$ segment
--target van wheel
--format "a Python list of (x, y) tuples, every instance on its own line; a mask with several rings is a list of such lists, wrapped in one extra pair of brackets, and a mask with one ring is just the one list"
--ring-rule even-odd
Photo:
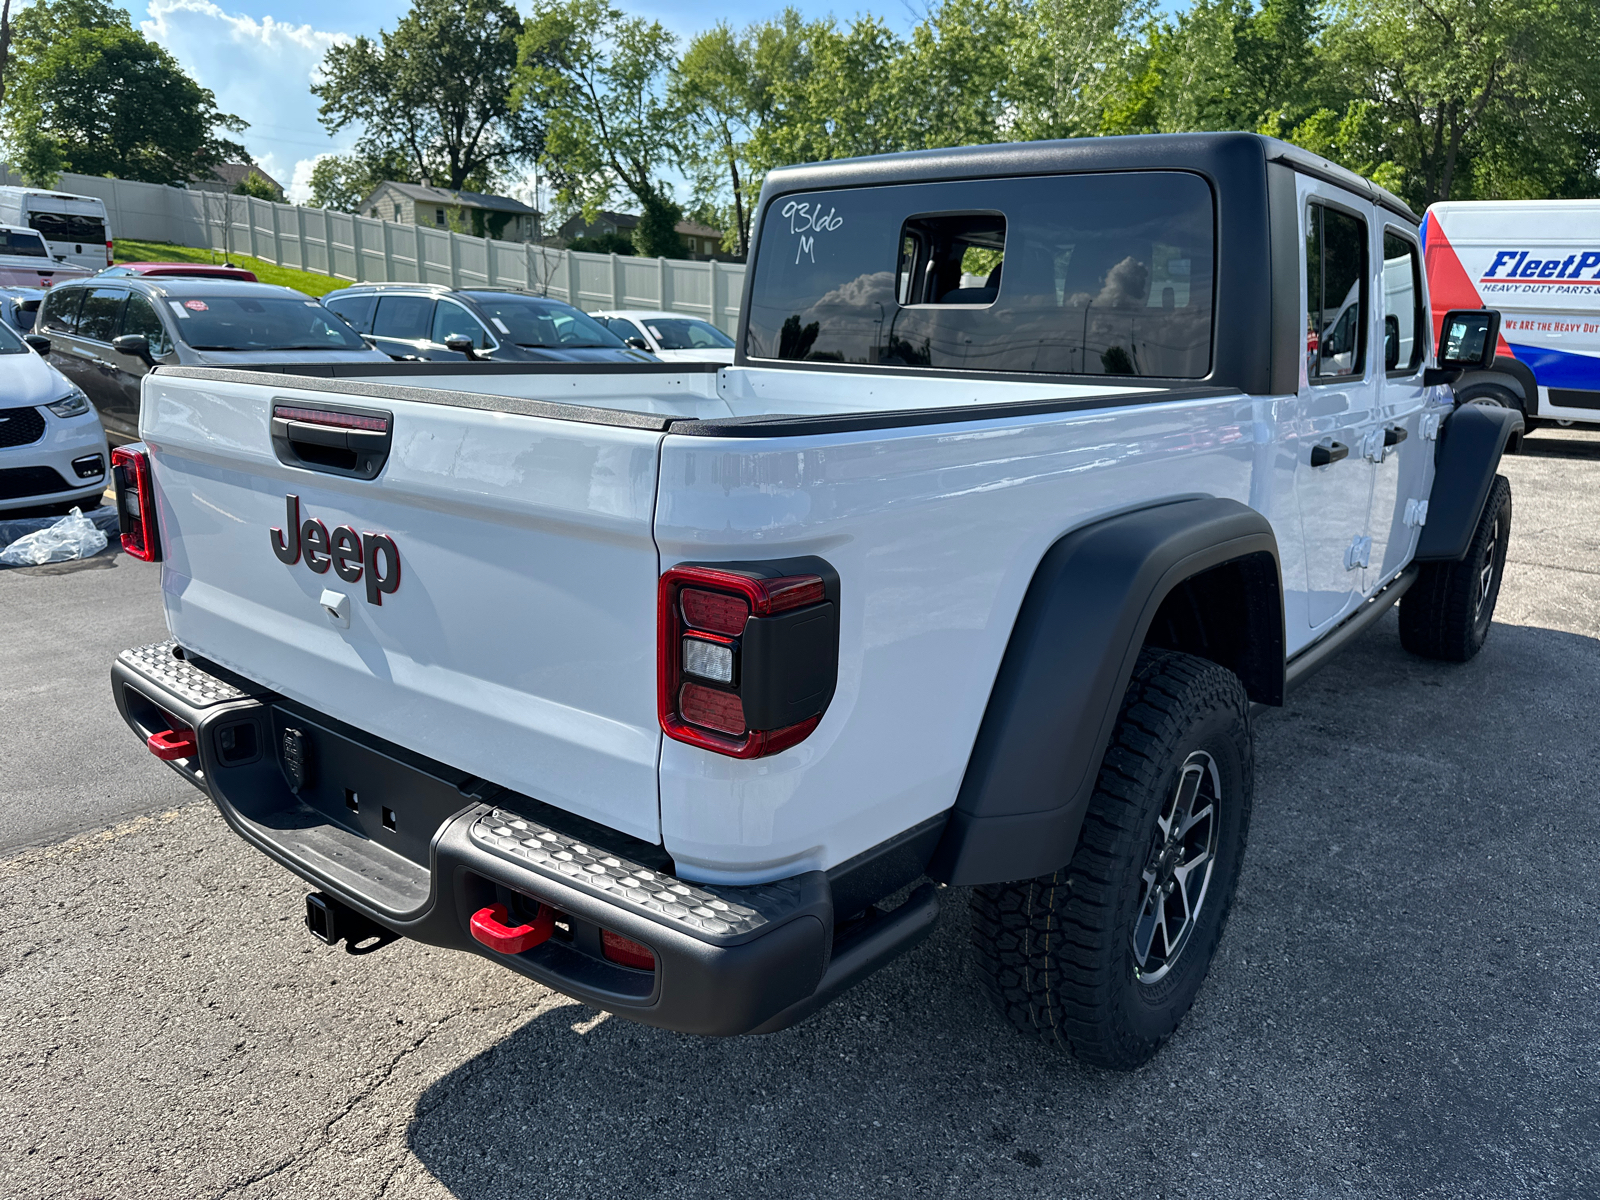
[(1498, 385), (1485, 383), (1472, 386), (1466, 389), (1458, 399), (1460, 404), (1472, 404), (1505, 408), (1522, 414), (1525, 432), (1511, 436), (1505, 449), (1507, 453), (1521, 453), (1523, 437), (1531, 428), (1531, 422), (1523, 410), (1522, 404), (1514, 394), (1507, 389)]
[(1422, 564), (1417, 580), (1400, 599), (1399, 624), (1401, 641), (1405, 650), (1426, 658), (1465, 663), (1478, 653), (1488, 635), (1503, 576), (1511, 525), (1512, 505), (1510, 482), (1503, 476), (1496, 476), (1465, 558), (1455, 562)]
[(1236, 675), (1211, 662), (1179, 652), (1145, 649), (1138, 659), (1069, 865), (1034, 880), (976, 887), (972, 898), (972, 939), (982, 987), (1015, 1026), (1093, 1065), (1128, 1071), (1148, 1061), (1172, 1034), (1194, 1001), (1218, 945), (1234, 895), (1252, 806), (1253, 748), (1247, 694)]

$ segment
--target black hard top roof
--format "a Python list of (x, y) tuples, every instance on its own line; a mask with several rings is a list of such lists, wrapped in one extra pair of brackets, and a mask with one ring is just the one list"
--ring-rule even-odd
[(899, 153), (782, 167), (768, 173), (763, 196), (799, 191), (881, 184), (1094, 171), (1201, 169), (1223, 157), (1236, 159), (1243, 152), (1335, 184), (1418, 224), (1421, 219), (1398, 197), (1348, 169), (1281, 140), (1250, 133), (1225, 132), (1104, 137), (987, 145)]

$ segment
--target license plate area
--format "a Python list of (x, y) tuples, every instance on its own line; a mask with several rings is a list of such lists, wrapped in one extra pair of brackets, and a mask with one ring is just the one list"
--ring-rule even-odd
[(437, 829), (473, 800), (463, 790), (481, 782), (468, 774), (422, 760), (398, 747), (346, 735), (334, 721), (282, 702), (272, 705), (273, 752), (285, 782), (301, 802), (319, 816), (388, 849), (425, 868), (430, 865), (430, 846)]

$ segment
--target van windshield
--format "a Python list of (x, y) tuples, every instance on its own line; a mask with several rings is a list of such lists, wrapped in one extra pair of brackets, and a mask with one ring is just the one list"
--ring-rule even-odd
[(950, 369), (1200, 379), (1210, 371), (1214, 261), (1214, 203), (1209, 184), (1193, 173), (1148, 171), (891, 185), (780, 195), (765, 210), (754, 269), (745, 350), (751, 358)]
[(34, 211), (29, 214), (28, 225), (39, 232), (47, 241), (102, 244), (107, 240), (104, 223), (101, 218), (89, 215), (44, 212)]
[(168, 298), (169, 309), (178, 319), (178, 337), (195, 350), (365, 350), (367, 344), (338, 317), (315, 300), (300, 296), (188, 296)]

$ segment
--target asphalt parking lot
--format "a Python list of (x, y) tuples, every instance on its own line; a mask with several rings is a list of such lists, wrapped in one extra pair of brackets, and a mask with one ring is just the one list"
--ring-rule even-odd
[(155, 569), (122, 556), (0, 574), (0, 607), (11, 635), (0, 646), (0, 1014), (0, 1194), (9, 1197), (1120, 1197), (1590, 1197), (1600, 1194), (1600, 872), (1600, 746), (1600, 433), (1539, 433), (1504, 467), (1515, 488), (1513, 539), (1497, 625), (1478, 660), (1457, 668), (1407, 657), (1389, 617), (1259, 726), (1257, 811), (1238, 902), (1211, 977), (1183, 1028), (1152, 1065), (1128, 1076), (1086, 1070), (1021, 1039), (991, 1015), (967, 973), (965, 895), (949, 891), (935, 937), (803, 1026), (767, 1038), (718, 1041), (680, 1037), (610, 1019), (478, 960), (402, 942), (360, 958), (313, 943), (300, 925), (304, 885), (243, 845), (196, 794), (133, 741), (111, 704), (106, 673), (119, 648), (164, 637)]

